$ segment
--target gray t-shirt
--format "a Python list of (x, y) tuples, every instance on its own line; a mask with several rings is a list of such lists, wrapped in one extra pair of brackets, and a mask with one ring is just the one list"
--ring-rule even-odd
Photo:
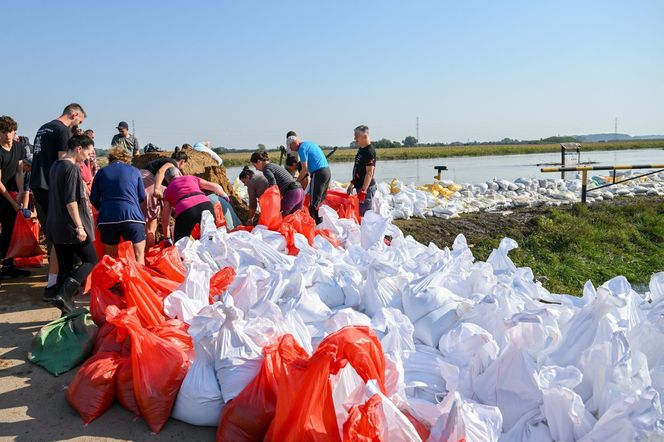
[(249, 204), (250, 208), (255, 209), (257, 208), (257, 200), (265, 191), (269, 186), (268, 180), (266, 178), (261, 172), (257, 171), (254, 175), (249, 182), (247, 186), (249, 199)]
[(270, 186), (277, 185), (282, 196), (287, 192), (295, 188), (301, 188), (301, 186), (286, 169), (273, 163), (266, 163), (263, 169), (263, 174), (267, 180)]
[(87, 241), (94, 241), (93, 217), (91, 211), (89, 201), (81, 175), (79, 165), (65, 159), (56, 161), (51, 167), (49, 181), (50, 186), (49, 197), (49, 208), (46, 227), (51, 239), (54, 244), (77, 244), (81, 243), (76, 236), (76, 224), (70, 215), (66, 205), (72, 202), (77, 202), (79, 215), (83, 226), (88, 236)]
[(112, 139), (111, 146), (122, 145), (129, 153), (134, 154), (138, 154), (140, 147), (139, 143), (136, 137), (132, 134), (128, 134), (126, 138), (121, 136), (120, 134), (115, 134)]

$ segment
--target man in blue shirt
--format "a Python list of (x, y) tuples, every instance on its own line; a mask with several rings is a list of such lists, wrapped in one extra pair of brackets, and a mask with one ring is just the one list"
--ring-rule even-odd
[(319, 225), (322, 220), (318, 214), (318, 206), (325, 200), (331, 179), (331, 175), (327, 160), (323, 151), (317, 144), (309, 141), (301, 141), (296, 135), (292, 135), (287, 138), (287, 152), (293, 151), (297, 152), (301, 163), (301, 169), (298, 180), (302, 185), (308, 175), (310, 179), (308, 191), (310, 198), (309, 210), (311, 215)]

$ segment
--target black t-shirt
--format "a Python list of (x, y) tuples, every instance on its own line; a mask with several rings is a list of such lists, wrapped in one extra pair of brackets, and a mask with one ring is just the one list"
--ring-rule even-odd
[(81, 221), (90, 241), (94, 241), (93, 219), (88, 198), (82, 178), (79, 165), (64, 159), (55, 162), (50, 169), (50, 182), (52, 189), (49, 193), (49, 208), (46, 226), (48, 232), (54, 244), (80, 244), (76, 236), (76, 224), (67, 210), (66, 205), (72, 202), (78, 202), (78, 211)]
[(66, 146), (68, 141), (71, 136), (71, 131), (65, 124), (58, 120), (54, 120), (43, 125), (38, 131), (35, 138), (34, 145), (31, 182), (31, 188), (49, 190), (50, 167), (58, 160), (58, 151), (66, 151)]
[[(353, 170), (353, 176), (352, 183), (355, 188), (358, 189), (362, 187), (366, 176), (366, 166), (376, 166), (376, 152), (374, 147), (370, 144), (363, 148), (358, 148), (355, 159)], [(369, 186), (376, 185), (373, 176)]]
[[(164, 165), (169, 163), (176, 167), (178, 166), (177, 161), (171, 158), (162, 158), (151, 161), (143, 169), (150, 171), (155, 177), (158, 172)], [(168, 184), (165, 178), (162, 182), (162, 186), (167, 186)]]
[(9, 151), (5, 150), (5, 148), (0, 146), (0, 169), (2, 173), (1, 181), (8, 191), (18, 191), (18, 188), (16, 184), (16, 174), (18, 171), (19, 162), (25, 158), (26, 154), (25, 146), (13, 144)]

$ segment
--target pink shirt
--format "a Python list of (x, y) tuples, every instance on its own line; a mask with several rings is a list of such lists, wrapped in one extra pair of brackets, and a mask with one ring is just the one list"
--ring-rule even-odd
[(81, 177), (85, 184), (88, 185), (92, 182), (93, 178), (93, 175), (90, 166), (83, 162), (79, 163), (79, 164), (81, 172)]
[(175, 209), (175, 215), (177, 217), (181, 213), (201, 203), (210, 202), (210, 201), (200, 188), (200, 178), (190, 175), (175, 177), (167, 187), (164, 193), (164, 197)]

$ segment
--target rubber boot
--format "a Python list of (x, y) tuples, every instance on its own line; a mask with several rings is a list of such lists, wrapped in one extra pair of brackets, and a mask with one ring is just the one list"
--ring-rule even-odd
[(75, 310), (74, 296), (81, 287), (80, 283), (71, 277), (67, 277), (63, 282), (57, 294), (52, 302), (52, 304), (61, 310), (65, 314)]

